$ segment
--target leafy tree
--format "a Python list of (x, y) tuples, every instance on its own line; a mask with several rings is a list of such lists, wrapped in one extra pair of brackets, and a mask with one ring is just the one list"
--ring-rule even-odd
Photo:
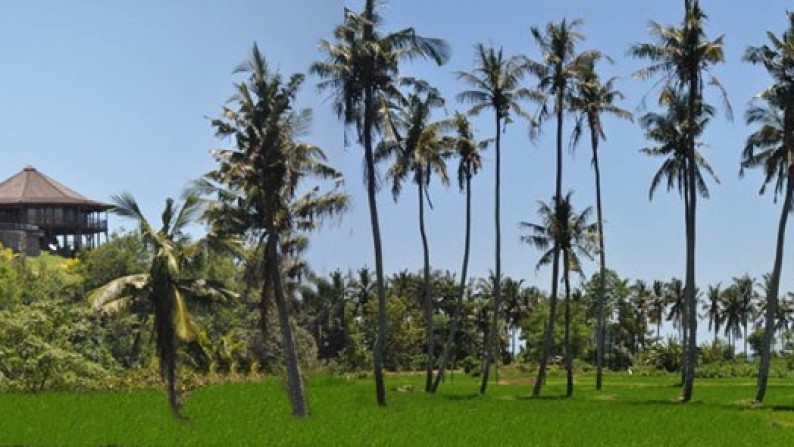
[(122, 233), (112, 233), (107, 243), (94, 248), (81, 250), (78, 254), (79, 264), (78, 272), (86, 279), (85, 288), (90, 291), (116, 278), (138, 273), (145, 273), (150, 260), (150, 254), (146, 248), (141, 234), (136, 231)]
[(724, 61), (722, 37), (708, 41), (705, 30), (706, 15), (700, 7), (698, 0), (684, 0), (684, 17), (680, 26), (664, 26), (652, 21), (650, 31), (657, 43), (643, 43), (632, 46), (630, 52), (633, 56), (649, 60), (651, 65), (637, 72), (636, 76), (645, 79), (658, 75), (665, 86), (662, 92), (662, 102), (669, 102), (664, 98), (669, 96), (678, 97), (684, 105), (681, 120), (682, 144), (676, 146), (682, 153), (680, 164), (685, 201), (686, 253), (685, 295), (687, 320), (684, 326), (691, 334), (684, 349), (685, 355), (682, 400), (687, 403), (692, 397), (697, 350), (696, 337), (697, 313), (695, 258), (697, 193), (702, 191), (698, 177), (698, 168), (701, 164), (696, 149), (696, 141), (703, 129), (707, 106), (703, 99), (703, 90), (706, 83), (722, 88), (720, 82), (710, 74), (710, 66)]
[(0, 248), (0, 310), (12, 309), (21, 302), (24, 287), (18, 270), (19, 256), (13, 252), (10, 248)]
[(766, 32), (771, 44), (748, 48), (744, 59), (754, 64), (763, 65), (775, 83), (760, 94), (760, 99), (749, 108), (746, 114), (746, 123), (758, 124), (760, 128), (748, 137), (743, 153), (742, 170), (757, 167), (763, 169), (765, 178), (760, 193), (764, 192), (766, 186), (774, 181), (774, 196), (783, 195), (783, 202), (778, 225), (775, 255), (766, 298), (766, 322), (759, 369), (758, 387), (755, 398), (757, 402), (763, 402), (766, 390), (774, 332), (773, 327), (778, 305), (779, 286), (782, 268), (786, 223), (791, 210), (794, 196), (794, 96), (794, 13), (788, 13), (788, 29), (779, 37), (770, 32)]
[[(570, 335), (571, 314), (569, 273), (573, 271), (582, 274), (580, 256), (584, 256), (591, 259), (596, 244), (597, 225), (589, 222), (592, 208), (588, 207), (580, 213), (575, 212), (570, 202), (571, 194), (569, 192), (561, 202), (556, 202), (552, 205), (540, 203), (538, 214), (542, 221), (540, 225), (521, 221), (521, 227), (528, 231), (527, 235), (522, 236), (522, 240), (543, 251), (536, 268), (552, 263), (558, 248), (563, 253), (563, 279), (565, 290), (565, 356), (567, 375), (566, 396), (570, 397), (573, 393), (573, 368)], [(553, 291), (550, 301), (550, 316), (554, 311), (554, 298)], [(551, 321), (547, 328), (547, 333), (554, 329)], [(536, 382), (535, 389), (539, 389), (541, 384)], [(540, 375), (537, 380), (543, 380)]]
[(27, 392), (39, 392), (47, 390), (74, 391), (100, 388), (116, 366), (103, 343), (103, 329), (97, 318), (93, 318), (83, 304), (61, 299), (49, 299), (18, 306), (12, 310), (0, 310), (0, 369), (0, 389), (7, 388), (11, 390)]
[(442, 39), (420, 37), (412, 27), (389, 33), (383, 33), (381, 29), (382, 18), (377, 10), (381, 3), (377, 0), (365, 0), (363, 11), (359, 14), (345, 8), (344, 22), (334, 30), (334, 41), (323, 40), (320, 45), (321, 51), (327, 55), (326, 60), (312, 64), (311, 71), (323, 79), (318, 86), (320, 90), (330, 90), (334, 97), (334, 109), (346, 126), (355, 127), (357, 140), (363, 146), (365, 158), (365, 172), (374, 250), (378, 304), (378, 336), (374, 349), (374, 371), (377, 403), (386, 406), (386, 392), (383, 377), (383, 358), (387, 335), (386, 301), (381, 241), (376, 199), (377, 175), (375, 168), (373, 138), (386, 127), (388, 119), (382, 106), (397, 93), (396, 82), (399, 76), (399, 63), (405, 59), (430, 58), (441, 66), (448, 58), (448, 46)]
[(497, 332), (501, 293), (501, 216), (500, 199), (501, 177), (501, 136), (504, 126), (511, 121), (511, 115), (527, 116), (518, 101), (535, 97), (531, 91), (519, 86), (529, 67), (522, 59), (516, 56), (505, 58), (502, 49), (497, 50), (479, 43), (475, 47), (475, 66), (471, 72), (456, 72), (457, 78), (471, 88), (456, 95), (458, 100), (471, 105), (468, 115), (477, 115), (486, 109), (493, 109), (495, 128), (494, 138), (496, 155), (495, 156), (495, 262), (494, 273), (496, 280), (493, 297), (493, 318), (484, 363), (480, 392), (483, 395), (487, 389), (491, 363), (496, 357)]

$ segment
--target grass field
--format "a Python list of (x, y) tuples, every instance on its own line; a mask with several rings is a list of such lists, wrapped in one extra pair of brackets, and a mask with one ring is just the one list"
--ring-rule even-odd
[(389, 407), (376, 408), (371, 380), (348, 380), (323, 376), (311, 378), (309, 387), (312, 416), (309, 420), (293, 420), (281, 385), (273, 379), (259, 383), (218, 385), (197, 390), (190, 395), (185, 406), (189, 422), (178, 422), (169, 415), (164, 394), (158, 391), (83, 393), (49, 393), (38, 395), (0, 394), (0, 445), (121, 445), (128, 446), (185, 445), (233, 446), (238, 445), (278, 446), (397, 445), (457, 445), (708, 446), (790, 445), (794, 440), (794, 384), (772, 381), (765, 408), (751, 408), (747, 403), (753, 392), (753, 380), (697, 380), (694, 402), (684, 405), (674, 402), (678, 392), (672, 377), (607, 376), (605, 390), (596, 394), (590, 377), (580, 377), (573, 400), (560, 399), (563, 389), (562, 378), (550, 378), (542, 399), (528, 399), (529, 389), (526, 383), (492, 386), (486, 396), (477, 396), (475, 380), (457, 375), (453, 383), (445, 383), (435, 397), (422, 393), (420, 376), (389, 376)]

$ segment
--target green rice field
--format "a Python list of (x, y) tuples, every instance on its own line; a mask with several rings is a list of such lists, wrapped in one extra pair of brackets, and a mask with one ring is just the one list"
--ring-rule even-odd
[(389, 376), (389, 407), (376, 407), (372, 380), (319, 376), (311, 378), (308, 386), (312, 415), (307, 421), (292, 418), (281, 384), (277, 380), (209, 386), (190, 393), (185, 406), (187, 421), (174, 420), (168, 410), (164, 393), (156, 390), (129, 392), (15, 394), (0, 395), (0, 445), (71, 446), (117, 445), (122, 446), (194, 445), (223, 446), (247, 445), (268, 446), (374, 446), (480, 445), (657, 446), (757, 446), (790, 445), (794, 440), (794, 382), (772, 381), (766, 406), (757, 409), (748, 404), (754, 389), (753, 379), (696, 380), (695, 402), (678, 404), (674, 377), (607, 376), (605, 390), (594, 392), (591, 377), (579, 377), (574, 399), (563, 399), (563, 377), (550, 378), (542, 399), (529, 399), (528, 379), (518, 379), (512, 383), (491, 386), (486, 396), (477, 395), (477, 381), (457, 374), (453, 383), (447, 382), (434, 397), (421, 392), (421, 376)]

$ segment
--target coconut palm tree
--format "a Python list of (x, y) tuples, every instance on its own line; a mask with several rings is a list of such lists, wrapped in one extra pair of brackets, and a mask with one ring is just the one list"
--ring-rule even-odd
[(456, 334), (461, 324), (466, 288), (470, 249), (471, 229), (471, 180), (481, 167), (482, 163), (480, 153), (485, 150), (490, 140), (476, 141), (471, 124), (466, 116), (460, 113), (456, 112), (451, 122), (457, 134), (453, 137), (447, 137), (447, 145), (453, 149), (457, 155), (459, 161), (457, 172), (459, 189), (466, 194), (466, 212), (465, 227), (464, 250), (458, 295), (457, 304), (450, 326), (449, 332), (439, 364), (439, 369), (430, 392), (435, 392), (444, 376), (447, 364), (449, 363)]
[(661, 325), (664, 320), (665, 311), (668, 304), (664, 291), (665, 285), (662, 281), (655, 280), (651, 288), (652, 295), (649, 312), (649, 322), (657, 324), (656, 339), (657, 344), (661, 339), (660, 334)]
[(331, 91), (334, 99), (334, 109), (345, 125), (354, 129), (357, 142), (362, 145), (364, 150), (366, 183), (374, 250), (378, 304), (378, 326), (377, 337), (373, 351), (373, 364), (377, 403), (382, 406), (386, 405), (386, 393), (383, 372), (383, 360), (387, 329), (386, 302), (382, 248), (376, 197), (377, 181), (374, 158), (374, 139), (386, 126), (388, 109), (382, 106), (388, 103), (390, 97), (398, 93), (399, 66), (401, 61), (419, 58), (429, 58), (441, 66), (448, 58), (448, 45), (441, 39), (421, 37), (412, 27), (385, 34), (381, 28), (382, 18), (378, 11), (381, 1), (375, 0), (366, 0), (362, 12), (358, 13), (345, 8), (343, 23), (334, 30), (334, 39), (321, 41), (320, 48), (327, 60), (312, 64), (311, 71), (323, 80), (317, 85), (320, 90)]
[(648, 331), (648, 318), (650, 311), (652, 296), (652, 290), (648, 288), (647, 283), (641, 280), (636, 280), (630, 288), (631, 292), (630, 298), (634, 308), (635, 316), (634, 320), (635, 326), (632, 331), (636, 334), (636, 342), (638, 346), (632, 346), (633, 352), (636, 353), (638, 347), (646, 348), (646, 335)]
[(672, 322), (673, 328), (678, 330), (682, 345), (686, 342), (687, 333), (684, 329), (686, 308), (685, 303), (685, 294), (682, 281), (676, 277), (666, 284), (665, 291), (665, 295), (669, 308), (666, 320)]
[(605, 316), (604, 310), (606, 287), (606, 261), (603, 222), (603, 210), (601, 196), (601, 186), (600, 169), (598, 157), (598, 148), (600, 140), (607, 140), (602, 121), (602, 115), (607, 114), (623, 119), (632, 120), (631, 113), (617, 106), (613, 102), (624, 98), (623, 94), (614, 88), (616, 78), (612, 78), (602, 83), (595, 68), (596, 58), (587, 58), (581, 68), (575, 88), (572, 104), (573, 108), (578, 114), (573, 133), (573, 141), (575, 145), (583, 131), (585, 123), (589, 131), (592, 154), (592, 162), (595, 178), (596, 203), (599, 244), (600, 289), (596, 304), (596, 317), (597, 321), (596, 340), (596, 390), (602, 389)]
[[(212, 151), (219, 167), (205, 175), (200, 187), (217, 197), (205, 216), (216, 233), (244, 235), (254, 242), (254, 254), (251, 260), (262, 273), (261, 320), (263, 334), (266, 330), (267, 312), (271, 300), (276, 306), (287, 370), (287, 387), (294, 416), (303, 417), (309, 415), (290, 318), (290, 284), (287, 280), (295, 276), (285, 271), (285, 260), (306, 244), (286, 244), (288, 240), (298, 240), (317, 227), (323, 218), (344, 211), (349, 199), (337, 189), (342, 183), (341, 174), (327, 165), (323, 151), (315, 145), (298, 141), (308, 129), (310, 114), (308, 110), (295, 111), (295, 96), (303, 80), (303, 75), (293, 75), (286, 83), (279, 74), (272, 72), (255, 44), (251, 56), (236, 70), (248, 75), (247, 80), (236, 85), (237, 93), (228, 101), (237, 108), (224, 107), (222, 117), (211, 122), (219, 137), (232, 139), (236, 148)], [(319, 184), (306, 188), (307, 180), (314, 179), (334, 182), (330, 191), (321, 191)], [(290, 271), (301, 266), (291, 264)]]
[[(545, 98), (553, 98), (553, 107), (549, 108), (546, 100), (542, 101), (537, 118), (537, 125), (541, 125), (546, 117), (553, 114), (556, 118), (556, 186), (554, 200), (558, 202), (562, 200), (563, 153), (563, 125), (565, 112), (571, 110), (570, 93), (585, 67), (601, 55), (594, 51), (577, 54), (575, 46), (585, 38), (577, 29), (582, 25), (582, 20), (562, 21), (558, 23), (548, 23), (543, 30), (537, 27), (531, 27), (532, 37), (542, 53), (543, 62), (531, 62), (527, 65), (539, 79), (538, 90), (545, 94)], [(555, 247), (552, 265), (552, 288), (549, 317), (544, 338), (544, 346), (532, 396), (538, 396), (544, 378), (553, 341), (554, 322), (556, 317), (557, 291), (556, 285), (559, 279), (559, 267), (560, 247)]]
[(196, 341), (198, 330), (188, 311), (187, 298), (213, 298), (220, 299), (234, 297), (233, 293), (216, 284), (191, 275), (191, 261), (205, 249), (211, 246), (209, 238), (190, 243), (185, 233), (186, 227), (194, 223), (201, 209), (199, 199), (190, 195), (180, 207), (172, 199), (168, 199), (162, 215), (162, 228), (156, 231), (144, 216), (133, 196), (125, 193), (111, 197), (114, 204), (112, 211), (118, 215), (132, 219), (138, 224), (143, 241), (152, 253), (151, 261), (148, 273), (135, 274), (115, 279), (91, 292), (88, 299), (93, 308), (113, 315), (130, 308), (140, 308), (142, 303), (151, 303), (154, 312), (153, 329), (156, 340), (156, 350), (160, 365), (160, 375), (166, 386), (169, 404), (175, 415), (181, 417), (181, 401), (178, 390), (176, 368), (178, 342)]
[(559, 250), (563, 256), (563, 277), (565, 298), (564, 335), (565, 356), (567, 375), (566, 397), (571, 397), (573, 393), (573, 369), (570, 333), (571, 312), (570, 307), (570, 283), (569, 276), (570, 272), (576, 272), (584, 277), (581, 267), (580, 255), (592, 260), (595, 249), (597, 234), (597, 224), (588, 222), (593, 209), (589, 207), (577, 214), (573, 208), (570, 200), (572, 193), (568, 193), (561, 201), (553, 200), (551, 204), (540, 202), (538, 214), (542, 221), (540, 225), (521, 221), (520, 226), (528, 232), (520, 239), (543, 252), (537, 264), (538, 269), (553, 262), (555, 251)]
[(744, 337), (744, 352), (747, 359), (749, 352), (747, 348), (748, 336), (748, 324), (754, 317), (756, 313), (756, 302), (758, 299), (758, 295), (755, 289), (756, 285), (755, 280), (747, 274), (740, 277), (734, 277), (733, 282), (739, 301), (739, 307), (740, 319), (743, 330)]
[(736, 339), (742, 337), (742, 320), (743, 316), (742, 307), (742, 300), (738, 290), (734, 283), (723, 291), (722, 296), (722, 310), (724, 326), (724, 333), (728, 338), (729, 344), (731, 345), (733, 354), (735, 357), (736, 347)]
[[(641, 117), (641, 125), (645, 130), (646, 138), (658, 144), (640, 150), (644, 154), (655, 157), (666, 157), (652, 179), (649, 191), (649, 199), (652, 199), (656, 190), (662, 183), (666, 183), (667, 191), (676, 188), (684, 199), (685, 217), (689, 212), (688, 186), (689, 180), (686, 174), (687, 155), (684, 149), (688, 143), (688, 131), (685, 131), (688, 113), (688, 100), (669, 88), (663, 90), (661, 101), (667, 108), (664, 114), (650, 112)], [(701, 196), (708, 197), (709, 191), (701, 171), (705, 171), (715, 182), (720, 183), (713, 170), (706, 160), (696, 150), (695, 157), (697, 167), (695, 171), (695, 188)], [(698, 127), (695, 133), (700, 134), (713, 113), (713, 107), (703, 105), (703, 115), (697, 123)], [(687, 334), (692, 329), (685, 318), (679, 326), (682, 342), (686, 348)], [(684, 384), (687, 384), (686, 375), (689, 358), (685, 354), (683, 364)], [(691, 311), (687, 308), (676, 310), (684, 317)]]
[[(652, 22), (649, 30), (657, 42), (636, 44), (629, 51), (635, 57), (649, 60), (651, 65), (637, 72), (635, 76), (645, 79), (658, 75), (665, 86), (664, 91), (674, 90), (686, 104), (682, 130), (684, 143), (680, 149), (683, 153), (682, 168), (686, 180), (684, 184), (686, 241), (686, 264), (685, 285), (687, 313), (688, 319), (685, 327), (692, 333), (685, 348), (684, 379), (681, 399), (685, 402), (691, 400), (693, 390), (695, 365), (697, 358), (696, 328), (697, 322), (696, 274), (695, 269), (697, 182), (698, 159), (696, 139), (702, 130), (702, 120), (705, 110), (703, 90), (706, 83), (722, 88), (719, 82), (710, 72), (710, 67), (724, 61), (722, 36), (714, 40), (708, 40), (705, 30), (706, 15), (700, 7), (698, 0), (684, 0), (684, 17), (680, 26), (666, 26)], [(730, 109), (725, 102), (729, 114)]]
[[(663, 163), (654, 175), (649, 190), (649, 199), (652, 200), (655, 192), (660, 185), (665, 184), (668, 191), (675, 189), (684, 197), (685, 209), (688, 202), (686, 192), (689, 182), (686, 172), (686, 153), (684, 149), (688, 136), (684, 129), (688, 111), (686, 98), (682, 97), (671, 90), (666, 90), (662, 102), (668, 107), (664, 114), (652, 112), (643, 115), (640, 120), (641, 125), (645, 130), (646, 138), (658, 144), (641, 149), (643, 154), (653, 157), (665, 157)], [(703, 198), (709, 198), (709, 192), (702, 170), (718, 184), (719, 180), (707, 160), (696, 150), (695, 188)], [(714, 111), (712, 107), (703, 105), (703, 116), (698, 123), (698, 135), (702, 132)]]
[(767, 34), (771, 44), (755, 47), (748, 47), (744, 59), (754, 64), (762, 64), (772, 77), (774, 84), (761, 93), (757, 102), (750, 107), (746, 114), (746, 123), (759, 125), (759, 129), (748, 137), (743, 154), (742, 169), (758, 167), (764, 170), (765, 178), (761, 193), (765, 191), (766, 185), (774, 182), (774, 198), (782, 193), (783, 199), (777, 232), (776, 250), (766, 298), (767, 303), (764, 341), (762, 345), (756, 401), (763, 402), (766, 391), (774, 332), (772, 328), (777, 307), (782, 266), (786, 224), (791, 210), (794, 197), (794, 125), (794, 33), (794, 13), (788, 13), (788, 28), (780, 38), (769, 32)]
[(511, 121), (511, 115), (527, 117), (519, 102), (526, 99), (537, 98), (531, 91), (520, 86), (522, 80), (529, 68), (523, 59), (516, 56), (505, 58), (502, 49), (487, 48), (481, 43), (475, 46), (475, 66), (472, 72), (456, 72), (457, 78), (471, 88), (458, 94), (457, 100), (471, 105), (468, 115), (477, 115), (486, 109), (492, 109), (494, 113), (495, 131), (495, 227), (495, 286), (493, 296), (493, 319), (489, 339), (486, 343), (486, 348), (480, 392), (484, 394), (487, 389), (491, 362), (496, 358), (497, 332), (501, 290), (501, 232), (500, 209), (501, 161), (501, 135), (506, 124)]
[(445, 185), (449, 184), (445, 160), (449, 154), (444, 134), (447, 122), (430, 122), (432, 111), (444, 106), (444, 100), (436, 89), (420, 82), (414, 84), (414, 91), (406, 98), (404, 106), (399, 108), (392, 120), (392, 136), (381, 143), (376, 150), (375, 158), (376, 162), (389, 158), (393, 161), (386, 174), (391, 181), (394, 200), (398, 198), (404, 183), (409, 176), (417, 187), (419, 211), (419, 227), (423, 250), (423, 279), (420, 291), (424, 308), (426, 347), (426, 376), (425, 391), (430, 393), (433, 382), (433, 368), (435, 363), (432, 288), (428, 239), (425, 227), (425, 201), (432, 209), (428, 189), (431, 179), (435, 173)]
[(722, 297), (721, 284), (719, 283), (714, 286), (709, 286), (707, 293), (707, 302), (704, 303), (701, 309), (705, 312), (701, 317), (702, 318), (708, 317), (709, 321), (709, 330), (714, 330), (714, 343), (716, 344), (718, 338), (718, 334), (723, 321), (723, 317), (721, 305)]

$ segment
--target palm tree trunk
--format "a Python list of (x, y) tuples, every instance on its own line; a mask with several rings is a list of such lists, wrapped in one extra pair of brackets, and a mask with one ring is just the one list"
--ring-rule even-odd
[(282, 285), (281, 273), (279, 268), (277, 238), (271, 233), (267, 245), (266, 264), (269, 270), (268, 275), (272, 286), (273, 296), (276, 305), (282, 339), (282, 346), (287, 372), (287, 388), (294, 416), (302, 418), (308, 416), (308, 408), (302, 379), (294, 336), (290, 321), (289, 304)]
[(181, 417), (181, 402), (176, 383), (176, 337), (173, 324), (173, 303), (174, 301), (173, 292), (163, 291), (155, 291), (158, 298), (156, 301), (155, 325), (157, 338), (157, 350), (160, 366), (160, 374), (162, 379), (165, 383), (170, 407), (175, 416)]
[(745, 362), (749, 362), (749, 356), (747, 344), (748, 332), (748, 324), (746, 315), (743, 324), (744, 339), (743, 342), (744, 346)]
[(423, 257), (424, 263), (422, 293), (423, 297), (425, 321), (426, 355), (426, 379), (425, 392), (431, 392), (433, 381), (434, 351), (434, 338), (433, 309), (431, 295), (429, 249), (424, 220), (424, 178), (420, 177), (418, 180), (418, 191), (419, 209), (420, 231), (423, 248)]
[(384, 278), (382, 247), (379, 224), (376, 196), (376, 187), (377, 183), (372, 143), (373, 119), (374, 109), (372, 87), (365, 89), (364, 114), (364, 127), (363, 131), (367, 181), (367, 189), (376, 268), (376, 284), (378, 303), (378, 328), (373, 351), (373, 363), (377, 405), (386, 406), (386, 394), (383, 371), (383, 361), (387, 332), (386, 300)]
[(689, 88), (689, 133), (687, 137), (686, 169), (687, 185), (685, 192), (688, 198), (686, 221), (686, 273), (684, 295), (685, 293), (685, 306), (687, 310), (685, 324), (690, 333), (684, 351), (686, 360), (685, 367), (684, 381), (681, 400), (687, 402), (691, 400), (693, 392), (695, 366), (697, 359), (697, 350), (696, 333), (697, 329), (696, 306), (696, 276), (695, 272), (696, 240), (696, 216), (697, 202), (696, 169), (694, 123), (695, 117), (700, 116), (700, 109), (699, 76), (692, 76)]
[(591, 126), (591, 143), (593, 154), (592, 160), (595, 176), (597, 218), (597, 222), (599, 242), (599, 262), (600, 272), (599, 293), (596, 312), (597, 322), (596, 349), (596, 389), (601, 391), (603, 378), (603, 362), (604, 340), (605, 318), (604, 312), (606, 293), (606, 274), (605, 249), (601, 193), (600, 180), (600, 170), (598, 160), (598, 135)]
[(497, 341), (498, 321), (501, 293), (501, 230), (500, 207), (501, 157), (501, 119), (497, 110), (495, 117), (496, 134), (495, 139), (496, 158), (495, 163), (495, 277), (495, 281), (493, 293), (493, 307), (492, 326), (490, 329), (490, 339), (487, 343), (480, 393), (484, 394), (487, 389), (491, 362), (496, 361), (497, 355)]
[(569, 271), (569, 266), (568, 251), (563, 251), (563, 271), (565, 291), (565, 310), (564, 333), (565, 352), (566, 374), (566, 397), (570, 398), (573, 394), (573, 354), (570, 334), (571, 318), (570, 290)]
[(441, 380), (443, 379), (447, 364), (449, 363), (454, 345), (455, 337), (462, 319), (463, 307), (463, 300), (466, 289), (467, 274), (470, 250), (471, 220), (471, 175), (466, 174), (466, 211), (465, 234), (463, 262), (456, 309), (442, 355), (438, 371), (430, 392), (435, 393)]
[[(541, 357), (538, 371), (533, 390), (533, 396), (536, 397), (540, 395), (542, 384), (545, 380), (545, 375), (549, 357), (553, 347), (553, 333), (556, 314), (557, 297), (559, 276), (560, 246), (555, 243), (554, 248), (552, 264), (552, 293), (550, 299), (550, 307), (549, 318), (544, 339), (544, 347)], [(555, 204), (555, 212), (559, 206), (561, 199), (563, 165), (562, 152), (563, 116), (563, 92), (558, 92), (556, 97), (557, 125), (556, 139), (557, 145), (556, 161), (557, 161), (556, 173)]]
[(789, 170), (786, 185), (786, 190), (778, 228), (775, 258), (769, 284), (766, 310), (764, 339), (762, 344), (756, 395), (755, 400), (759, 403), (763, 402), (766, 391), (771, 358), (771, 349), (773, 342), (774, 324), (778, 306), (778, 298), (783, 259), (783, 253), (785, 241), (785, 233), (788, 215), (790, 214), (794, 192), (794, 173)]

